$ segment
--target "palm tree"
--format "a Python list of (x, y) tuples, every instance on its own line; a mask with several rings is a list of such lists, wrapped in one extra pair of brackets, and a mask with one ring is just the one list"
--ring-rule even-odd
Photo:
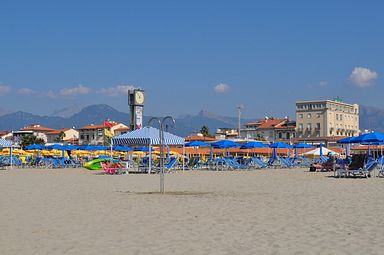
[(209, 130), (208, 126), (204, 125), (203, 125), (200, 131), (201, 134), (203, 134), (203, 136), (209, 136)]
[(55, 136), (54, 142), (58, 142), (56, 143), (62, 142), (65, 136), (65, 134), (62, 130), (59, 135), (56, 137)]
[(20, 145), (21, 147), (25, 147), (34, 144), (39, 144), (44, 145), (45, 143), (44, 139), (36, 137), (35, 135), (25, 135), (24, 137), (23, 135)]

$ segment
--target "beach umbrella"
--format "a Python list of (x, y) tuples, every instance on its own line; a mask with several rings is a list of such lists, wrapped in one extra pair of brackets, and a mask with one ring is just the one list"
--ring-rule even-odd
[(320, 143), (319, 152), (320, 150), (320, 157), (323, 157), (323, 145), (324, 144)]
[(343, 138), (335, 142), (342, 144), (346, 144), (353, 143), (353, 141), (358, 137), (345, 137), (347, 138)]
[(134, 148), (134, 151), (149, 152), (150, 151), (149, 147), (143, 146), (144, 147), (140, 147)]
[(210, 146), (209, 144), (202, 141), (192, 141), (187, 143), (186, 142), (185, 147), (206, 147)]
[(38, 155), (36, 156), (40, 157), (40, 151), (42, 148), (43, 150), (45, 146), (44, 146), (40, 144), (33, 144), (28, 146), (27, 147), (26, 145), (25, 150), (37, 150)]
[(299, 144), (295, 144), (294, 143), (293, 148), (313, 148), (315, 147), (309, 144), (303, 143), (297, 143)]
[(39, 150), (44, 149), (44, 146), (40, 144), (33, 144), (31, 145), (27, 146), (26, 145), (25, 150)]
[(125, 152), (132, 151), (133, 149), (133, 148), (125, 146), (117, 145), (119, 146), (114, 147), (113, 150), (121, 152)]
[(277, 143), (273, 143), (268, 146), (271, 148), (291, 148), (293, 147), (289, 144), (281, 142), (275, 142)]
[(277, 157), (277, 148), (284, 148), (288, 149), (293, 147), (289, 144), (281, 142), (275, 142), (277, 143), (273, 143), (268, 146), (271, 148), (273, 148), (272, 154), (272, 158), (276, 159)]
[(268, 145), (261, 142), (251, 141), (253, 142), (249, 142), (244, 144), (240, 147), (240, 149), (244, 149), (261, 148), (268, 148)]
[(360, 143), (364, 142), (367, 143), (380, 142), (384, 142), (384, 133), (378, 132), (373, 132), (365, 134), (364, 134), (360, 136)]
[(79, 146), (71, 145), (65, 145), (65, 150), (71, 150), (69, 151), (76, 150), (80, 147)]
[(304, 143), (297, 143), (299, 144), (295, 144), (294, 143), (293, 148), (295, 148), (295, 159), (298, 159), (298, 149), (313, 148), (314, 148), (314, 146)]
[(221, 140), (216, 142), (215, 142), (210, 145), (214, 148), (226, 149), (224, 148), (231, 148), (240, 147), (240, 144), (230, 140)]

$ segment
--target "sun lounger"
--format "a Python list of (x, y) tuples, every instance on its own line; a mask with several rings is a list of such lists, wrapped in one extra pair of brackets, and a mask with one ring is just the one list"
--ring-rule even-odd
[(336, 177), (364, 177), (366, 178), (371, 177), (371, 172), (375, 170), (377, 166), (377, 161), (373, 159), (368, 159), (367, 163), (360, 167), (357, 164), (357, 167), (353, 167), (356, 165), (351, 165), (355, 162), (353, 162), (346, 168), (345, 169), (341, 168), (337, 169), (335, 175), (336, 173)]
[(258, 167), (259, 168), (266, 168), (268, 165), (260, 159), (256, 157), (252, 157), (251, 160), (251, 165), (254, 166)]

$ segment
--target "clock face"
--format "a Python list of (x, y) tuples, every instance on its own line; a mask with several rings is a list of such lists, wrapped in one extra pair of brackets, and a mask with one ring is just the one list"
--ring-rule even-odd
[(135, 94), (135, 103), (138, 104), (143, 104), (144, 102), (144, 93), (141, 91), (137, 91)]

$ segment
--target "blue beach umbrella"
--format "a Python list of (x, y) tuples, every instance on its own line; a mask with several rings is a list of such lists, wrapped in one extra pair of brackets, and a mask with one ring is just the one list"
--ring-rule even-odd
[(286, 148), (288, 149), (293, 147), (289, 144), (281, 142), (275, 142), (277, 143), (273, 143), (268, 146), (271, 148), (273, 148), (272, 156), (275, 160), (277, 157), (277, 148)]
[(379, 142), (384, 142), (384, 133), (378, 132), (372, 132), (370, 133), (364, 134), (360, 136), (360, 142), (370, 143)]
[(230, 140), (220, 140), (220, 141), (212, 143), (211, 146), (214, 148), (218, 148), (222, 149), (229, 148), (233, 148), (240, 147), (240, 144)]
[(132, 151), (133, 149), (134, 148), (119, 145), (119, 146), (114, 147), (113, 150), (117, 151), (124, 152)]
[(36, 150), (38, 151), (38, 155), (36, 156), (40, 157), (40, 151), (42, 148), (43, 150), (45, 146), (44, 146), (40, 144), (33, 144), (28, 146), (27, 147), (26, 145), (25, 150)]
[(245, 149), (260, 148), (268, 148), (268, 145), (261, 142), (249, 142), (244, 144), (239, 148), (241, 149)]
[(292, 148), (292, 146), (286, 143), (280, 142), (275, 142), (277, 143), (273, 143), (268, 146), (271, 148)]
[(210, 144), (200, 141), (192, 141), (187, 143), (186, 142), (185, 147), (208, 147), (209, 145)]
[(320, 147), (318, 148), (320, 148), (319, 155), (321, 157), (323, 157), (323, 145), (324, 144), (320, 143)]
[(140, 147), (134, 148), (134, 152), (135, 151), (149, 152), (149, 147), (148, 147), (142, 146), (144, 147)]
[(309, 144), (303, 143), (297, 143), (299, 144), (295, 144), (294, 143), (293, 148), (313, 148), (315, 147)]
[(357, 137), (345, 137), (347, 138), (342, 138), (342, 139), (335, 141), (338, 143), (342, 144), (346, 144), (353, 143), (353, 140)]

